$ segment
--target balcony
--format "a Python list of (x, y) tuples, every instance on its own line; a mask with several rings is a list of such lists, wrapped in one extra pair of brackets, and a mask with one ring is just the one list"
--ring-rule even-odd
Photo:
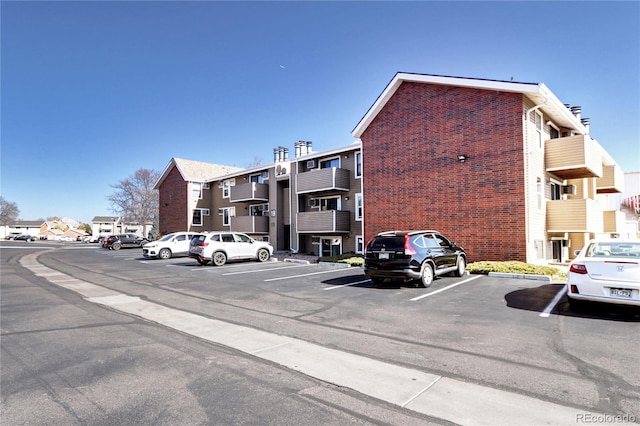
[(318, 233), (322, 232), (329, 233), (346, 233), (350, 231), (350, 211), (332, 210), (326, 210), (328, 211), (310, 212), (303, 212), (297, 213), (297, 231), (300, 233)]
[(559, 200), (547, 201), (546, 208), (546, 227), (548, 233), (557, 232), (562, 233), (566, 232), (589, 233), (603, 233), (603, 213), (601, 205), (597, 202), (591, 199), (568, 199), (566, 200)]
[(609, 165), (607, 166), (603, 166), (603, 173), (602, 177), (596, 180), (596, 190), (598, 194), (611, 193), (620, 193), (624, 191), (624, 174), (618, 165)]
[(269, 188), (268, 184), (264, 184), (253, 182), (248, 182), (235, 185), (230, 187), (230, 202), (264, 201), (268, 201), (269, 192)]
[(301, 173), (296, 176), (297, 182), (297, 194), (320, 192), (337, 191), (350, 191), (350, 176), (352, 172), (348, 169), (334, 168), (317, 169)]
[(626, 224), (626, 214), (620, 211), (613, 210), (609, 211), (603, 211), (603, 231), (606, 233), (620, 233), (624, 232)]
[(601, 177), (603, 173), (602, 164), (602, 157), (598, 145), (587, 135), (578, 135), (554, 139), (550, 139), (545, 142), (545, 157), (546, 171), (554, 174), (562, 179), (573, 179), (582, 178)]
[(241, 232), (249, 234), (265, 234), (269, 232), (269, 216), (235, 216), (231, 218), (231, 223), (230, 230), (234, 232)]

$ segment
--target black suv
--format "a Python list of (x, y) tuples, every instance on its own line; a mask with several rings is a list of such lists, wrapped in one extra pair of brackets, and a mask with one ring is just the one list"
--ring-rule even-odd
[(148, 240), (144, 238), (134, 234), (120, 234), (118, 235), (112, 235), (104, 239), (102, 243), (102, 247), (114, 250), (118, 250), (124, 247), (140, 247), (149, 242)]
[(378, 234), (365, 246), (364, 273), (369, 276), (374, 284), (381, 284), (385, 279), (406, 281), (417, 280), (425, 287), (430, 287), (435, 277), (448, 273), (453, 273), (457, 276), (462, 276), (465, 271), (467, 259), (464, 249), (451, 242), (437, 231), (425, 230), (418, 231), (391, 231)]

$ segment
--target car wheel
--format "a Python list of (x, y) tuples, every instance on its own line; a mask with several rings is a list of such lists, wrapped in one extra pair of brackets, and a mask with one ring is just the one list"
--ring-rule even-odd
[(457, 268), (454, 274), (455, 274), (456, 277), (461, 277), (464, 275), (466, 267), (466, 262), (464, 257), (460, 256), (458, 258), (457, 264)]
[(263, 262), (269, 260), (270, 256), (269, 251), (265, 249), (260, 249), (257, 254), (257, 257), (258, 261)]
[(121, 244), (119, 243), (115, 243), (110, 247), (114, 250), (119, 250), (121, 248)]
[(422, 267), (420, 281), (423, 287), (427, 288), (430, 287), (433, 282), (434, 278), (434, 272), (432, 266), (427, 262), (425, 262)]
[(212, 261), (215, 266), (221, 266), (225, 264), (227, 260), (227, 257), (225, 253), (221, 252), (215, 252), (212, 257)]
[(158, 257), (161, 259), (167, 259), (171, 258), (172, 254), (170, 249), (166, 248), (162, 248), (158, 253)]

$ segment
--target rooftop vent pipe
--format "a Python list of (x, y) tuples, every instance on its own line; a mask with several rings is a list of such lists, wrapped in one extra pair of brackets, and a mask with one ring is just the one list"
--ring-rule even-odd
[(576, 118), (580, 119), (581, 113), (581, 106), (573, 106), (572, 108), (571, 106), (571, 111), (574, 115)]

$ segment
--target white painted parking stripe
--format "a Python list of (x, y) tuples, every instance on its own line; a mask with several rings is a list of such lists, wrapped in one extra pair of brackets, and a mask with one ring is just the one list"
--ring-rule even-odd
[(449, 289), (466, 283), (481, 277), (479, 274), (478, 276), (472, 277), (454, 284), (448, 286), (438, 290), (410, 299), (410, 301), (416, 301), (424, 298), (429, 297)]
[(368, 278), (367, 280), (359, 281), (342, 285), (338, 285), (325, 288), (322, 290), (325, 291), (332, 290), (338, 288), (343, 288), (348, 286), (352, 286), (358, 284), (369, 282), (371, 281)]
[(551, 312), (555, 307), (559, 301), (564, 295), (566, 292), (566, 286), (563, 286), (561, 290), (558, 292), (554, 298), (549, 304), (543, 311), (543, 312), (538, 315), (541, 317), (549, 317)]
[(305, 274), (290, 276), (281, 277), (269, 279), (264, 280), (265, 282), (281, 280), (297, 278), (302, 277), (315, 275), (340, 271), (341, 270), (326, 270), (328, 271), (323, 271)]
[(276, 267), (263, 269), (253, 270), (248, 271), (232, 272), (222, 274), (223, 276), (234, 275), (244, 274), (257, 273), (268, 271), (283, 270), (281, 269), (298, 268), (303, 267), (309, 265), (293, 265), (295, 266)]

